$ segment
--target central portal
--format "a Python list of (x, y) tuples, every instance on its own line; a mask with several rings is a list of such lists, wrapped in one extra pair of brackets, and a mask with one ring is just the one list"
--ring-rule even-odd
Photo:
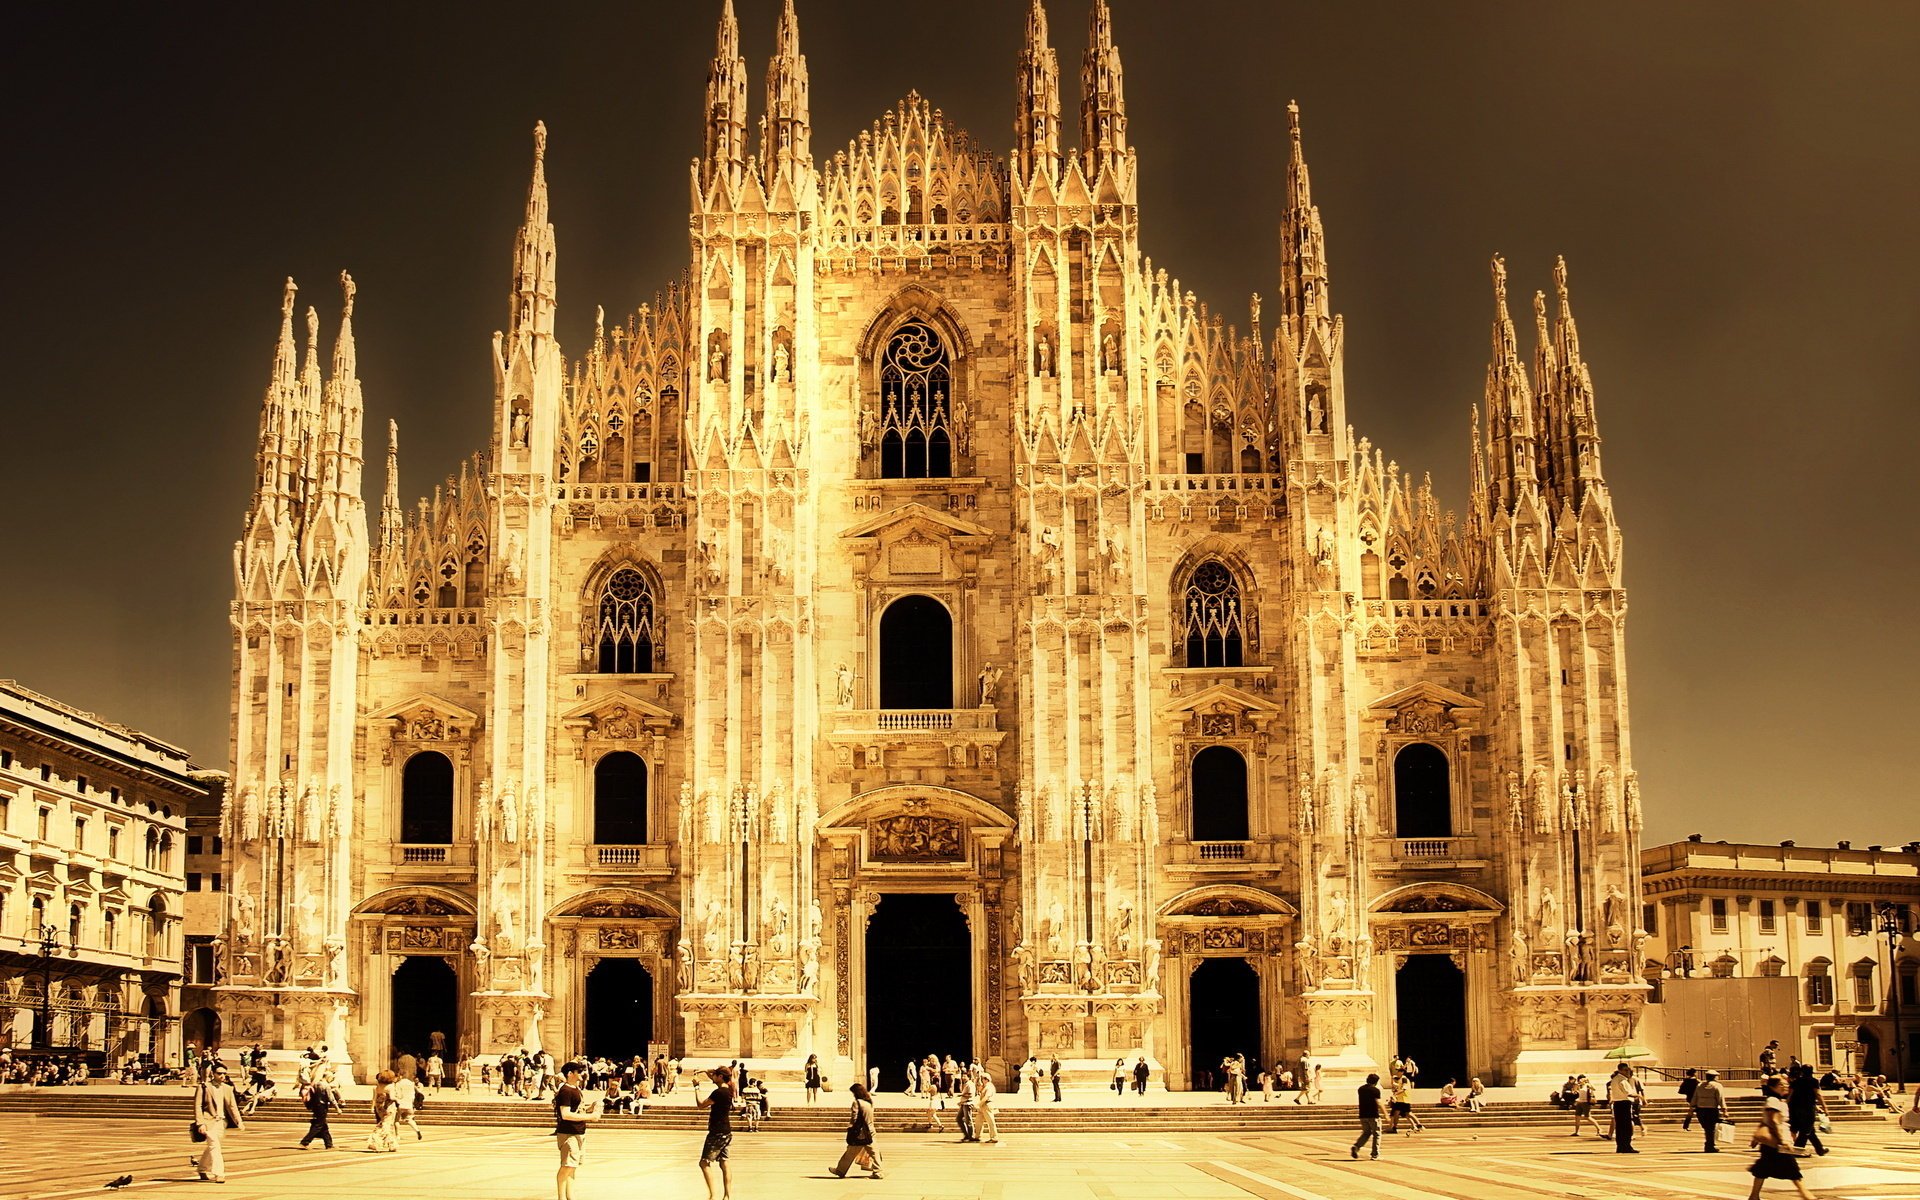
[(459, 1011), (457, 974), (448, 959), (438, 956), (407, 956), (392, 976), (391, 1033), (390, 1059), (409, 1053), (423, 1060), (431, 1053), (439, 1053), (448, 1064), (458, 1060)]
[(1396, 973), (1396, 1010), (1398, 1041), (1392, 1052), (1415, 1058), (1423, 1086), (1438, 1086), (1450, 1077), (1463, 1086), (1468, 1079), (1465, 978), (1447, 954), (1410, 954)]
[(604, 1056), (617, 1063), (646, 1055), (649, 1041), (653, 1039), (654, 987), (652, 976), (637, 958), (604, 958), (585, 977), (583, 1053), (590, 1058)]
[(897, 1091), (906, 1087), (906, 1064), (932, 1054), (965, 1062), (972, 1059), (972, 971), (971, 934), (952, 893), (884, 893), (866, 929), (866, 1067), (879, 1067), (882, 1090)]
[(1188, 1085), (1199, 1091), (1221, 1087), (1227, 1079), (1222, 1064), (1230, 1055), (1244, 1055), (1249, 1082), (1262, 1068), (1259, 974), (1244, 958), (1209, 958), (1203, 959), (1192, 973), (1190, 984), (1190, 1036), (1192, 1075)]

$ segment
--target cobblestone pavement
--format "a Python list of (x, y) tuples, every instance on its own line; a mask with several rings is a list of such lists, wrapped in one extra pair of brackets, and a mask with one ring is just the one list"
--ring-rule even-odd
[[(1381, 1161), (1350, 1161), (1346, 1136), (1309, 1134), (1233, 1136), (1200, 1134), (1026, 1135), (988, 1146), (958, 1145), (951, 1134), (883, 1136), (884, 1180), (827, 1175), (841, 1147), (833, 1136), (739, 1132), (734, 1141), (734, 1193), (739, 1200), (900, 1200), (911, 1197), (983, 1197), (989, 1200), (1373, 1200), (1594, 1200), (1740, 1198), (1747, 1194), (1746, 1153), (1699, 1154), (1696, 1136), (1673, 1129), (1651, 1131), (1639, 1156), (1623, 1159), (1604, 1141), (1533, 1131), (1495, 1134), (1440, 1130), (1386, 1140)], [(135, 1180), (121, 1195), (131, 1198), (198, 1196), (203, 1200), (339, 1200), (343, 1198), (545, 1200), (553, 1195), (554, 1147), (546, 1136), (520, 1130), (427, 1129), (427, 1139), (380, 1156), (361, 1151), (366, 1125), (337, 1123), (335, 1152), (296, 1147), (301, 1127), (263, 1125), (228, 1138), (228, 1185), (197, 1182), (183, 1124), (10, 1116), (0, 1118), (0, 1197), (36, 1200), (102, 1195), (105, 1182), (127, 1173)], [(590, 1134), (575, 1200), (701, 1200), (706, 1194), (696, 1168), (700, 1134), (601, 1129)], [(1848, 1125), (1833, 1139), (1834, 1153), (1807, 1165), (1808, 1183), (1821, 1197), (1887, 1200), (1920, 1198), (1920, 1141), (1888, 1125)], [(1789, 1185), (1772, 1183), (1767, 1195), (1792, 1195)]]

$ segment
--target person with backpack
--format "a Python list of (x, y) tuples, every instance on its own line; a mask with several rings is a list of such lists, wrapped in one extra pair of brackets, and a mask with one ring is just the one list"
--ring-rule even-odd
[(846, 1147), (838, 1162), (830, 1171), (838, 1178), (844, 1178), (851, 1167), (857, 1164), (870, 1169), (872, 1179), (882, 1179), (881, 1159), (875, 1146), (874, 1125), (874, 1108), (867, 1086), (856, 1082), (849, 1089), (852, 1099), (849, 1126), (846, 1135)]

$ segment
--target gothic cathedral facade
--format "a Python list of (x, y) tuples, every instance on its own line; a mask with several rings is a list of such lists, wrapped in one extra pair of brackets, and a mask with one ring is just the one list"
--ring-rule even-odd
[(456, 480), (403, 511), (391, 430), (384, 504), (371, 520), (361, 496), (363, 403), (355, 368), (351, 281), (328, 371), (311, 308), (299, 350), (290, 280), (260, 430), (256, 494), (235, 554), (233, 784), (223, 818), (231, 900), (217, 954), (224, 1039), (351, 1054), (362, 1074), (430, 1044), (485, 1059), (514, 1048), (750, 1060), (780, 1072), (817, 1053), (837, 1077), (936, 1051), (999, 1066), (1036, 1054), (1085, 1065), (1143, 1058), (1181, 1089), (1233, 1052), (1363, 1071), (1404, 1050), (1435, 1072), (1513, 1082), (1547, 1076), (1630, 1038), (1640, 1015), (1639, 799), (1630, 757), (1620, 540), (1603, 476), (1592, 389), (1559, 267), (1555, 312), (1536, 294), (1532, 362), (1522, 359), (1498, 259), (1484, 419), (1473, 410), (1471, 496), (1463, 521), (1351, 429), (1323, 227), (1290, 106), (1277, 290), (1236, 329), (1143, 256), (1119, 50), (1105, 0), (1093, 0), (1075, 150), (1063, 147), (1061, 79), (1039, 0), (1027, 17), (1011, 155), (997, 158), (914, 94), (838, 152), (815, 156), (797, 14), (785, 5), (756, 123), (730, 0), (708, 82), (704, 152), (692, 168), (691, 261), (685, 283), (562, 355), (542, 127), (514, 254), (510, 322), (494, 339), (494, 435)]

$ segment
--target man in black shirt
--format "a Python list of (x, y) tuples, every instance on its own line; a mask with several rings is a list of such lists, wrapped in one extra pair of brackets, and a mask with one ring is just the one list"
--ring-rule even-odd
[(1355, 1159), (1359, 1157), (1361, 1147), (1372, 1141), (1371, 1158), (1377, 1160), (1380, 1155), (1380, 1142), (1381, 1094), (1378, 1074), (1369, 1074), (1365, 1082), (1358, 1090), (1358, 1114), (1361, 1130), (1360, 1136), (1351, 1149), (1351, 1157)]
[[(730, 1195), (730, 1168), (728, 1162), (731, 1137), (731, 1112), (735, 1096), (732, 1070), (722, 1065), (708, 1072), (714, 1087), (707, 1095), (697, 1101), (697, 1106), (709, 1109), (708, 1127), (700, 1158), (700, 1167), (708, 1192), (708, 1200), (726, 1200)], [(716, 1199), (711, 1169), (716, 1163), (719, 1168), (722, 1189)]]
[(600, 1113), (597, 1101), (585, 1099), (580, 1086), (585, 1070), (584, 1065), (576, 1061), (567, 1063), (562, 1070), (565, 1082), (556, 1091), (552, 1100), (555, 1117), (554, 1134), (559, 1153), (559, 1166), (556, 1177), (557, 1200), (572, 1200), (572, 1184), (577, 1169), (582, 1163), (587, 1122), (597, 1119)]

